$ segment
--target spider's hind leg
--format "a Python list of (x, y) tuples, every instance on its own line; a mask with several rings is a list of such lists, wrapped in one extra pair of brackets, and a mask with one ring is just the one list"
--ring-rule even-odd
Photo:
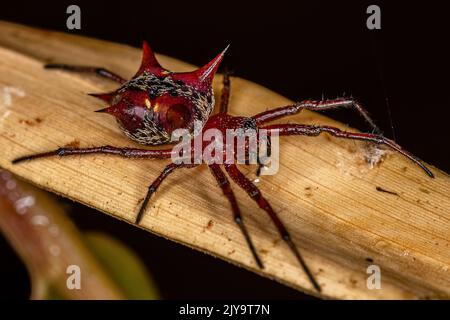
[(13, 164), (22, 163), (20, 162), (35, 160), (41, 158), (45, 158), (55, 156), (59, 156), (61, 157), (66, 156), (77, 155), (100, 154), (108, 154), (115, 155), (126, 158), (136, 158), (157, 159), (161, 159), (170, 158), (172, 154), (172, 149), (158, 150), (152, 150), (133, 148), (123, 148), (104, 145), (104, 146), (85, 148), (72, 148), (64, 147), (46, 152), (38, 153), (20, 157), (16, 158), (12, 161)]

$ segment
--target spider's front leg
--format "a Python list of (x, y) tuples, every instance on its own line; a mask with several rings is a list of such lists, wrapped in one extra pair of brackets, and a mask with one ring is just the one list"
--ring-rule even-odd
[(345, 131), (335, 127), (327, 126), (301, 125), (302, 124), (281, 124), (277, 125), (270, 125), (261, 127), (261, 129), (272, 130), (279, 130), (279, 135), (295, 135), (318, 136), (321, 132), (326, 132), (336, 137), (340, 138), (358, 140), (372, 142), (379, 144), (385, 145), (395, 150), (412, 161), (422, 169), (426, 174), (432, 178), (434, 178), (434, 174), (421, 162), (421, 160), (405, 150), (395, 142), (379, 134), (365, 133), (357, 133)]
[(243, 174), (239, 170), (235, 164), (225, 164), (225, 169), (234, 182), (238, 184), (258, 205), (262, 209), (267, 212), (267, 213), (275, 225), (282, 239), (286, 242), (305, 272), (314, 288), (320, 292), (321, 288), (292, 240), (286, 228), (275, 212), (267, 201), (262, 195), (259, 189)]
[(106, 69), (101, 67), (85, 66), (72, 65), (62, 64), (46, 64), (43, 68), (50, 69), (59, 69), (67, 71), (85, 73), (93, 73), (105, 78), (112, 80), (121, 84), (125, 83), (127, 80), (116, 74)]
[(55, 156), (85, 155), (92, 154), (110, 154), (128, 158), (164, 159), (172, 157), (172, 149), (160, 150), (152, 150), (133, 148), (122, 148), (106, 145), (104, 146), (95, 147), (87, 148), (65, 148), (65, 147), (46, 152), (29, 155), (20, 157), (13, 160), (12, 159), (12, 163), (15, 164), (26, 161)]
[[(155, 159), (164, 159), (171, 158), (173, 153), (172, 149), (160, 150), (152, 150), (132, 148), (121, 148), (109, 146), (99, 146), (101, 147), (83, 148), (61, 148), (47, 152), (29, 155), (17, 158), (12, 161), (13, 165), (17, 163), (55, 156), (85, 155), (92, 154), (111, 154), (126, 158)], [(177, 168), (186, 167), (192, 167), (197, 165), (181, 164), (170, 163), (172, 164), (167, 165), (163, 171), (154, 182), (150, 186), (142, 204), (136, 219), (136, 223), (138, 224), (142, 218), (151, 195), (155, 192), (164, 179)]]
[(222, 189), (223, 193), (227, 198), (231, 205), (233, 212), (234, 220), (239, 227), (256, 262), (259, 268), (264, 268), (264, 267), (257, 253), (243, 220), (238, 204), (229, 182), (225, 175), (218, 164), (210, 164), (209, 167), (213, 176), (215, 177), (220, 188)]

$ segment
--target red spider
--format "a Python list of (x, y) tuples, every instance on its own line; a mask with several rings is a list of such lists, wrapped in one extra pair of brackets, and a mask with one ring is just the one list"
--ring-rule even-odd
[[(203, 125), (202, 133), (209, 129), (218, 129), (225, 136), (227, 129), (279, 130), (279, 135), (297, 135), (318, 136), (321, 132), (326, 132), (338, 138), (355, 139), (386, 145), (404, 155), (422, 168), (432, 178), (433, 173), (414, 156), (401, 148), (398, 144), (377, 133), (356, 133), (344, 131), (334, 127), (297, 124), (287, 124), (265, 125), (270, 121), (298, 113), (304, 109), (318, 111), (348, 107), (353, 107), (362, 115), (375, 131), (379, 132), (376, 126), (362, 106), (354, 100), (345, 98), (317, 101), (308, 100), (263, 112), (250, 117), (238, 117), (227, 114), (230, 83), (228, 75), (224, 74), (219, 113), (210, 116), (214, 108), (214, 97), (212, 89), (212, 79), (225, 53), (226, 49), (205, 66), (192, 72), (180, 73), (171, 72), (161, 67), (147, 43), (144, 42), (142, 63), (136, 75), (128, 81), (113, 73), (102, 68), (53, 64), (46, 65), (45, 68), (54, 68), (80, 72), (92, 72), (120, 83), (121, 87), (114, 92), (103, 94), (91, 94), (109, 103), (109, 107), (97, 111), (109, 113), (114, 116), (126, 135), (140, 144), (153, 145), (169, 143), (173, 130), (182, 128), (188, 129), (192, 134), (194, 121), (200, 121)], [(234, 194), (227, 178), (221, 167), (225, 169), (229, 177), (245, 191), (269, 216), (304, 270), (315, 289), (320, 292), (320, 287), (297, 249), (284, 225), (260, 191), (238, 168), (235, 163), (206, 163), (232, 208), (235, 221), (239, 227), (258, 266), (263, 269), (262, 262), (258, 255), (246, 228)], [(111, 154), (129, 158), (164, 159), (171, 158), (174, 152), (172, 148), (168, 149), (154, 150), (102, 146), (89, 148), (61, 148), (52, 151), (16, 158), (13, 163), (56, 155), (61, 156), (89, 154)], [(168, 164), (150, 186), (136, 219), (137, 224), (142, 218), (150, 198), (166, 177), (176, 169), (184, 167), (194, 167), (199, 164), (172, 163)], [(267, 138), (267, 145), (270, 150), (270, 140)], [(207, 144), (202, 144), (203, 150)]]

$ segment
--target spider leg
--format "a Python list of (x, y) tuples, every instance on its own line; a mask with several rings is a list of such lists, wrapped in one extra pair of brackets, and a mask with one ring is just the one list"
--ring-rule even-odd
[(222, 113), (227, 113), (228, 111), (229, 97), (230, 97), (231, 85), (229, 73), (228, 71), (225, 71), (223, 75), (223, 85), (221, 93), (220, 107), (219, 112)]
[[(261, 139), (262, 138), (258, 137), (257, 146), (257, 154), (256, 159), (257, 163), (256, 176), (260, 177), (262, 170), (262, 169), (265, 165), (266, 164), (261, 161), (262, 159), (260, 152)], [(266, 153), (267, 157), (271, 157), (271, 140), (270, 136), (266, 136), (265, 138), (266, 148)], [(250, 155), (248, 150), (246, 150), (245, 157), (245, 165), (250, 165)]]
[(226, 196), (230, 203), (233, 211), (234, 220), (239, 227), (256, 262), (259, 268), (263, 269), (264, 267), (257, 253), (243, 220), (234, 194), (231, 188), (229, 181), (223, 172), (218, 164), (210, 164), (209, 167), (219, 186), (222, 190), (224, 195)]
[[(257, 168), (256, 175), (259, 177), (261, 173), (262, 168), (264, 167), (264, 163), (261, 162), (260, 151), (259, 146), (260, 148), (260, 143), (258, 140), (258, 153), (257, 162), (258, 167)], [(267, 136), (266, 139), (266, 153), (267, 157), (270, 157), (271, 155), (271, 140), (270, 136)]]
[(295, 124), (282, 124), (278, 125), (270, 125), (261, 128), (269, 130), (278, 129), (279, 131), (279, 135), (295, 135), (318, 136), (321, 132), (326, 132), (334, 136), (339, 138), (352, 139), (372, 142), (385, 145), (395, 150), (412, 161), (422, 169), (426, 174), (432, 178), (434, 178), (433, 174), (421, 161), (421, 160), (405, 150), (395, 142), (379, 134), (365, 133), (357, 133), (344, 131), (335, 127), (327, 126), (319, 126)]
[(376, 133), (381, 133), (381, 131), (370, 117), (368, 113), (360, 103), (351, 98), (340, 98), (336, 99), (316, 101), (312, 100), (306, 100), (301, 102), (267, 111), (258, 114), (252, 117), (257, 121), (257, 124), (261, 124), (281, 118), (287, 116), (297, 114), (303, 109), (315, 111), (322, 111), (341, 108), (350, 107), (354, 108), (369, 124)]
[(321, 289), (305, 262), (299, 251), (292, 240), (287, 230), (284, 225), (265, 198), (262, 195), (259, 189), (248, 179), (239, 170), (235, 164), (225, 164), (225, 169), (234, 182), (238, 184), (242, 189), (246, 191), (251, 198), (257, 203), (260, 208), (267, 212), (269, 216), (274, 223), (278, 231), (282, 238), (288, 245), (308, 277), (311, 283), (317, 291), (321, 292)]
[(61, 64), (46, 64), (43, 68), (50, 69), (58, 69), (75, 72), (90, 73), (94, 73), (102, 77), (112, 80), (121, 84), (125, 83), (127, 80), (116, 74), (106, 69), (99, 67), (85, 66), (81, 66)]
[(61, 148), (54, 150), (46, 152), (29, 155), (20, 157), (13, 160), (12, 163), (16, 164), (24, 161), (53, 156), (86, 155), (87, 154), (111, 154), (116, 155), (127, 158), (136, 158), (159, 159), (170, 158), (172, 154), (171, 149), (161, 150), (153, 150), (130, 148), (122, 148), (114, 147), (106, 145), (106, 146), (93, 147), (89, 148)]
[(174, 171), (176, 169), (184, 167), (193, 167), (197, 165), (193, 165), (181, 164), (172, 163), (168, 165), (167, 165), (157, 178), (155, 179), (149, 187), (146, 195), (138, 213), (135, 222), (137, 224), (139, 224), (142, 219), (149, 201), (154, 192), (156, 191), (162, 182), (166, 179), (168, 175)]

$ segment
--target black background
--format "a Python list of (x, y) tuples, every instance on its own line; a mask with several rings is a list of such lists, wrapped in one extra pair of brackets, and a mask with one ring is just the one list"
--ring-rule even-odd
[[(257, 2), (208, 1), (204, 3), (191, 1), (94, 1), (38, 1), (3, 1), (0, 10), (0, 19), (89, 36), (140, 46), (142, 39), (147, 39), (156, 51), (199, 65), (204, 64), (227, 45), (232, 44), (222, 65), (233, 69), (235, 74), (263, 85), (294, 100), (329, 98), (351, 94), (364, 104), (388, 137), (394, 137), (398, 143), (427, 162), (449, 172), (448, 119), (449, 101), (449, 12), (443, 2), (381, 1), (297, 1), (296, 5), (275, 1), (267, 3)], [(298, 292), (212, 258), (149, 234), (66, 200), (62, 200), (67, 206), (71, 216), (82, 229), (107, 231), (131, 246), (146, 263), (157, 282), (163, 298), (308, 298)], [(28, 293), (25, 269), (4, 240), (0, 239), (0, 253), (2, 281), (0, 296), (26, 298)], [(82, 23), (81, 30), (70, 31), (66, 29), (66, 7), (71, 4), (77, 4), (81, 7)], [(382, 14), (382, 30), (368, 30), (366, 26), (366, 7), (371, 4), (379, 4)], [(328, 113), (333, 117), (360, 129), (365, 129), (364, 123), (350, 110)]]

